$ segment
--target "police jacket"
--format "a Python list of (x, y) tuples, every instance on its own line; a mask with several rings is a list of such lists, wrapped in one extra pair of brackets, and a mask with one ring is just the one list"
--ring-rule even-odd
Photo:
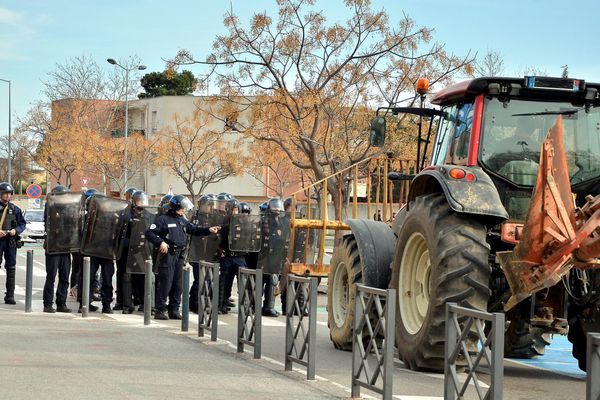
[(160, 246), (162, 242), (166, 242), (171, 248), (171, 250), (180, 250), (185, 248), (187, 244), (187, 235), (201, 236), (205, 236), (210, 234), (209, 228), (200, 227), (190, 222), (183, 217), (170, 212), (157, 217), (146, 232), (147, 239), (155, 246)]
[(26, 222), (23, 216), (21, 209), (17, 206), (12, 203), (2, 204), (4, 203), (0, 202), (0, 220), (4, 212), (6, 207), (8, 207), (1, 229), (5, 231), (9, 231), (15, 229), (17, 235), (13, 236), (7, 235), (0, 239), (1, 240), (7, 240), (14, 239), (24, 231), (26, 227)]

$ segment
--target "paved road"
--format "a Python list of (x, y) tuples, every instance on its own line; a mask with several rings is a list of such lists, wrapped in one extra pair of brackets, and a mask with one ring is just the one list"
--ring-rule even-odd
[[(585, 374), (573, 369), (574, 361), (570, 355), (570, 347), (564, 338), (556, 338), (546, 357), (520, 362), (505, 359), (505, 376), (504, 399), (528, 399), (535, 398), (554, 399), (585, 399)], [(325, 385), (328, 389), (324, 393), (334, 396), (349, 396), (351, 369), (351, 353), (336, 350), (330, 345), (325, 305), (327, 296), (320, 295), (317, 328), (317, 385)], [(106, 316), (96, 313), (90, 315), (100, 318), (87, 322), (74, 315), (65, 316), (34, 313), (27, 318), (55, 318), (62, 321), (66, 319), (71, 323), (88, 324), (99, 327), (117, 322), (120, 337), (133, 337), (147, 331), (162, 331), (151, 339), (168, 341), (183, 337), (190, 339), (190, 349), (196, 349), (196, 314), (190, 316), (190, 334), (181, 335), (179, 321), (169, 321), (159, 324), (153, 322), (152, 326), (159, 329), (140, 329), (143, 325), (143, 316), (116, 314)], [(414, 372), (406, 369), (400, 361), (395, 361), (394, 388), (395, 398), (406, 400), (424, 400), (441, 399), (443, 395), (443, 376), (439, 374)], [(244, 356), (252, 363), (263, 366), (279, 376), (283, 369), (285, 330), (285, 319), (281, 318), (263, 318), (263, 361), (250, 360), (250, 348)], [(220, 316), (219, 329), (219, 343), (211, 347), (223, 352), (224, 356), (231, 357), (234, 352), (237, 329), (237, 314)], [(33, 309), (38, 312), (42, 310), (41, 294), (45, 275), (43, 251), (36, 246), (34, 269), (34, 294)], [(21, 248), (18, 266), (17, 310), (23, 310), (24, 299), (25, 253)], [(101, 330), (91, 332), (92, 337), (98, 335), (98, 351), (118, 352), (121, 347), (104, 337)], [(296, 379), (302, 382), (302, 368), (298, 368)], [(4, 271), (0, 269), (0, 288), (4, 282)], [(176, 359), (180, 353), (174, 352), (170, 357)], [(485, 385), (487, 377), (483, 376), (480, 381)], [(465, 399), (476, 398), (471, 392)], [(8, 365), (0, 362), (0, 370)], [(77, 304), (68, 302), (75, 309)], [(136, 362), (129, 360), (130, 366)], [(369, 394), (364, 389), (362, 394)], [(316, 384), (311, 381), (308, 386)], [(178, 351), (185, 352), (185, 348)], [(206, 398), (219, 398), (210, 396)]]

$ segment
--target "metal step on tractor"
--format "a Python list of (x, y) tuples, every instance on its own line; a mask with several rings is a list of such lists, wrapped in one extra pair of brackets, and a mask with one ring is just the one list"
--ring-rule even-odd
[[(374, 160), (340, 171), (335, 177), (340, 196), (344, 183), (354, 180), (352, 218), (342, 220), (343, 211), (329, 221), (325, 193), (332, 193), (330, 179), (318, 182), (321, 201), (319, 219), (311, 218), (310, 188), (304, 190), (304, 203), (294, 194), (294, 201), (306, 205), (303, 218), (292, 217), (294, 261), (292, 271), (299, 274), (328, 275), (328, 322), (332, 343), (339, 349), (351, 349), (355, 284), (362, 283), (372, 287), (397, 289), (396, 345), (401, 358), (410, 369), (442, 371), (444, 361), (445, 303), (452, 302), (475, 309), (506, 313), (505, 350), (506, 357), (527, 358), (542, 355), (553, 334), (567, 334), (581, 369), (586, 370), (586, 333), (600, 329), (600, 85), (574, 79), (542, 77), (508, 78), (477, 78), (442, 89), (431, 97), (432, 108), (423, 107), (428, 84), (422, 79), (417, 86), (422, 107), (387, 107), (379, 109), (371, 127), (371, 145), (384, 144), (387, 124), (395, 115), (412, 114), (418, 119), (418, 147), (416, 163)], [(357, 181), (366, 180), (367, 218), (357, 218)], [(341, 231), (329, 265), (324, 264), (325, 236), (329, 230)], [(371, 198), (377, 181), (376, 201), (383, 205), (383, 223), (371, 219)], [(312, 256), (308, 248), (314, 245), (319, 249)]]

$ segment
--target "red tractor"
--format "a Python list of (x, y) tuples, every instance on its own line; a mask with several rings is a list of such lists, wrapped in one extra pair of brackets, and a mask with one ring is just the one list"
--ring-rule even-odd
[[(339, 348), (347, 348), (351, 339), (354, 285), (361, 282), (376, 287), (397, 289), (396, 343), (401, 358), (410, 369), (442, 371), (444, 362), (445, 304), (449, 302), (481, 310), (506, 312), (505, 353), (506, 357), (527, 358), (543, 354), (554, 333), (567, 334), (581, 369), (585, 369), (587, 331), (600, 331), (600, 137), (600, 85), (581, 80), (543, 77), (507, 78), (472, 79), (439, 91), (430, 100), (440, 108), (384, 108), (393, 114), (412, 113), (420, 117), (418, 163), (421, 168), (416, 175), (390, 173), (389, 180), (411, 180), (408, 202), (397, 214), (391, 230), (376, 221), (350, 220), (346, 222), (352, 230), (334, 251), (329, 278), (329, 324), (332, 342)], [(385, 116), (377, 116), (372, 122), (371, 143), (381, 145), (385, 138)], [(422, 132), (421, 126), (428, 126), (428, 132)]]

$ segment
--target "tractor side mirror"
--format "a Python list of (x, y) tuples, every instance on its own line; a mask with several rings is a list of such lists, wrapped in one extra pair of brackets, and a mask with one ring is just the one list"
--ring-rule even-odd
[(370, 142), (371, 146), (378, 147), (382, 147), (385, 141), (386, 121), (384, 117), (378, 116), (372, 120), (371, 125)]

